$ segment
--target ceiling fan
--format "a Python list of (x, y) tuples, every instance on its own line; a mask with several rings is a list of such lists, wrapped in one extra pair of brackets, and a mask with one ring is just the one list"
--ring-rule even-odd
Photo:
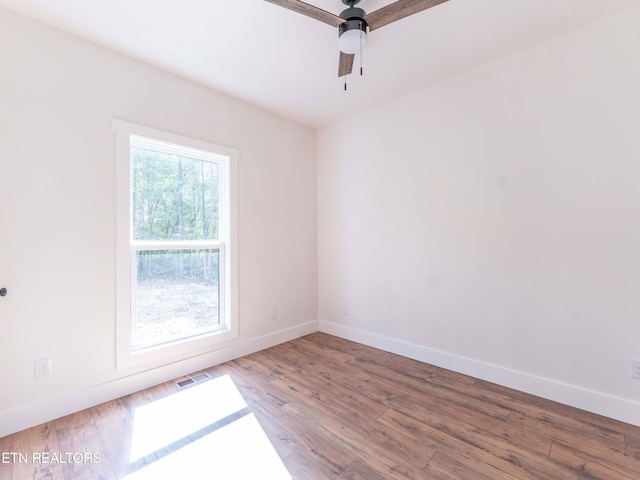
[(341, 0), (348, 7), (338, 16), (317, 7), (298, 0), (265, 0), (268, 2), (288, 9), (315, 19), (338, 28), (340, 53), (338, 72), (338, 78), (347, 75), (352, 72), (355, 53), (361, 52), (367, 42), (367, 30), (371, 31), (406, 17), (448, 1), (449, 0), (398, 0), (390, 4), (368, 14), (363, 9), (355, 7), (361, 0)]

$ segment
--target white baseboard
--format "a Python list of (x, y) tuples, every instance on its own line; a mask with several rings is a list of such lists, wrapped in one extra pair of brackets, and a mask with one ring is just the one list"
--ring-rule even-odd
[(191, 373), (301, 337), (318, 331), (318, 321), (313, 321), (275, 332), (259, 337), (237, 342), (217, 350), (178, 362), (79, 390), (67, 392), (58, 396), (50, 397), (0, 413), (0, 437), (8, 435), (123, 396)]
[(634, 425), (640, 426), (640, 403), (572, 385), (460, 356), (361, 330), (325, 321), (319, 321), (319, 330), (326, 333), (430, 364), (521, 391)]

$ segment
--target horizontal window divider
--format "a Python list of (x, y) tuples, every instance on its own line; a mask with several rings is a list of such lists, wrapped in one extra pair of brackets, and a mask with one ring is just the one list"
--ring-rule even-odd
[(165, 243), (166, 242), (143, 242), (137, 241), (131, 243), (131, 248), (136, 251), (145, 250), (182, 250), (205, 249), (220, 249), (224, 247), (224, 242), (185, 242), (181, 241)]

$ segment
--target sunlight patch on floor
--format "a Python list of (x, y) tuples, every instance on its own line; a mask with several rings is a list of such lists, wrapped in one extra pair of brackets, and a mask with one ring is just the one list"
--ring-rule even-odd
[(132, 463), (148, 455), (181, 441), (185, 442), (185, 437), (213, 424), (241, 410), (247, 406), (242, 396), (228, 374), (197, 385), (137, 408), (134, 413), (134, 418), (130, 458)]
[(206, 479), (243, 480), (253, 479), (270, 480), (291, 480), (291, 476), (253, 414), (249, 414), (199, 439), (123, 478), (123, 480)]

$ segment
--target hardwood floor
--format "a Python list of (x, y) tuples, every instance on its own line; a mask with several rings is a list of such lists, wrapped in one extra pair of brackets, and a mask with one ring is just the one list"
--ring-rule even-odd
[[(640, 428), (626, 424), (321, 333), (317, 333), (205, 370), (213, 378), (179, 391), (172, 381), (0, 439), (0, 452), (29, 456), (0, 462), (0, 480), (140, 479), (299, 479), (378, 480), (403, 479), (470, 480), (503, 479), (585, 479), (637, 480), (640, 476)], [(60, 455), (55, 461), (33, 462), (34, 451)]]

